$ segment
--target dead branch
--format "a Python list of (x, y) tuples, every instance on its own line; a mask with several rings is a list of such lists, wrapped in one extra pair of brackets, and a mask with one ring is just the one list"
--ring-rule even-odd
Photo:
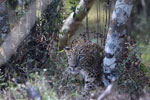
[[(17, 48), (23, 40), (29, 33), (32, 27), (34, 26), (35, 22), (40, 16), (40, 12), (44, 11), (48, 5), (53, 1), (51, 0), (33, 0), (33, 1), (30, 6), (28, 12), (21, 18), (8, 35), (3, 43), (0, 48), (0, 66), (5, 63), (7, 62), (7, 61), (10, 57), (10, 56), (16, 52)], [(38, 12), (39, 16), (37, 16), (36, 16)]]
[[(87, 4), (85, 4), (85, 0), (80, 0), (80, 1), (77, 7), (76, 6), (76, 11), (71, 13), (70, 15), (65, 21), (62, 27), (61, 31), (64, 32), (64, 35), (60, 37), (61, 42), (60, 47), (61, 49), (65, 47), (63, 46), (66, 46), (68, 42), (68, 41), (75, 33), (75, 32), (78, 28), (81, 22), (84, 18), (85, 17), (87, 12), (86, 12), (85, 8), (87, 8), (87, 11), (89, 11), (92, 5), (94, 0), (86, 0)], [(75, 14), (76, 16), (73, 15)]]
[(111, 84), (107, 86), (106, 90), (99, 96), (97, 100), (102, 100), (106, 97), (111, 94), (114, 86), (114, 83), (115, 79), (113, 79)]
[(40, 94), (34, 86), (28, 82), (26, 84), (26, 88), (25, 89), (27, 93), (27, 96), (28, 100), (42, 100), (42, 98)]

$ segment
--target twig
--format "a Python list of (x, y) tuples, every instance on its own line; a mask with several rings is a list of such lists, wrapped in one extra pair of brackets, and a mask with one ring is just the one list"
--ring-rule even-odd
[(40, 94), (34, 86), (29, 83), (26, 83), (26, 87), (27, 97), (29, 100), (42, 100), (41, 95)]
[(112, 83), (109, 85), (107, 87), (103, 93), (99, 96), (97, 100), (102, 100), (110, 94), (111, 94), (114, 84), (115, 79), (112, 79)]

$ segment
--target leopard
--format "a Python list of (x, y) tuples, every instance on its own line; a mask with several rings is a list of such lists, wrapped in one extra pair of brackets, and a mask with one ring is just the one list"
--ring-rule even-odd
[(68, 69), (71, 74), (76, 75), (81, 75), (84, 81), (84, 87), (81, 92), (81, 95), (84, 96), (88, 95), (90, 92), (90, 91), (94, 90), (101, 85), (102, 68), (101, 66), (102, 58), (101, 54), (103, 50), (103, 48), (99, 46), (100, 45), (96, 43), (92, 43), (91, 41), (84, 41), (80, 42), (75, 43), (72, 47), (65, 47), (65, 51), (68, 59)]

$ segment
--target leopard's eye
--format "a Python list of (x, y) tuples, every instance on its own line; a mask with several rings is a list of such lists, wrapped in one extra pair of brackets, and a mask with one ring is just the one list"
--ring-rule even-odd
[(84, 57), (84, 55), (79, 55), (79, 60), (83, 59)]

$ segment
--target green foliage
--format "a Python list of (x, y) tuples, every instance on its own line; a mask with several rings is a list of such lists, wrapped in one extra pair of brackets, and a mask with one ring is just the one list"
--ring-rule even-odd
[[(133, 7), (133, 11), (131, 17), (131, 26), (128, 27), (131, 27), (129, 31), (130, 31), (130, 33), (133, 37), (134, 38), (139, 41), (140, 39), (140, 42), (148, 43), (150, 40), (149, 41), (150, 35), (150, 28), (149, 30), (150, 22), (150, 14), (148, 10), (149, 8), (150, 3), (149, 0), (145, 0), (147, 8), (146, 10), (143, 6), (142, 7), (141, 1), (137, 1), (134, 8)], [(146, 15), (144, 13), (145, 11)]]
[[(79, 91), (82, 87), (83, 82), (81, 77), (74, 76), (69, 74), (66, 70), (67, 66), (67, 59), (64, 54), (64, 50), (59, 51), (58, 47), (61, 41), (58, 40), (58, 35), (64, 34), (59, 32), (59, 30), (63, 24), (63, 20), (66, 15), (63, 15), (64, 13), (62, 9), (63, 8), (61, 0), (54, 0), (53, 2), (42, 15), (40, 19), (36, 23), (30, 34), (24, 41), (17, 51), (16, 55), (12, 56), (9, 62), (1, 67), (0, 74), (0, 85), (1, 89), (5, 88), (5, 91), (9, 94), (13, 94), (9, 96), (4, 93), (0, 93), (0, 99), (7, 100), (12, 98), (16, 98), (13, 100), (24, 100), (26, 97), (26, 93), (23, 88), (25, 86), (25, 82), (29, 82), (35, 86), (42, 96), (44, 100), (62, 100), (60, 96), (66, 96), (65, 99), (70, 97), (71, 96), (77, 96)], [(122, 63), (118, 64), (120, 70), (119, 70), (121, 78), (118, 82), (120, 86), (125, 87), (124, 89), (130, 89), (134, 91), (140, 89), (141, 83), (138, 83), (142, 81), (145, 86), (150, 87), (144, 84), (147, 79), (145, 76), (146, 73), (146, 76), (150, 76), (150, 72), (145, 64), (143, 59), (140, 63), (141, 58), (146, 60), (146, 61), (150, 61), (150, 52), (149, 45), (146, 45), (143, 50), (143, 44), (138, 44), (138, 47), (130, 48), (130, 52), (129, 52), (128, 56)], [(141, 33), (145, 33), (149, 34), (147, 30), (142, 29), (149, 26), (149, 22), (148, 22), (141, 16), (137, 16), (138, 20), (136, 22), (140, 23), (135, 25)], [(64, 4), (66, 9), (65, 12), (69, 13), (73, 11), (74, 12), (79, 1), (80, 0), (66, 0)], [(25, 11), (18, 9), (16, 9), (19, 19), (25, 12)], [(91, 15), (96, 14), (96, 8), (93, 10)], [(97, 18), (93, 16), (93, 21)], [(54, 46), (54, 40), (57, 43)], [(77, 14), (74, 13), (74, 18)], [(69, 93), (68, 97), (65, 95)], [(55, 51), (52, 54), (51, 51)], [(102, 13), (100, 17), (102, 18)], [(79, 10), (83, 10), (82, 8)]]
[(143, 59), (141, 59), (143, 63), (147, 65), (148, 67), (150, 64), (149, 60), (150, 62), (150, 43), (139, 42), (141, 43), (138, 44), (140, 49), (141, 54), (141, 58)]
[(9, 8), (16, 9), (16, 8), (18, 4), (18, 0), (7, 0), (7, 5)]
[[(33, 85), (40, 93), (42, 97), (42, 99), (47, 100), (68, 100), (66, 99), (72, 96), (78, 96), (76, 90), (76, 83), (77, 83), (81, 82), (75, 78), (72, 78), (72, 74), (71, 76), (67, 76), (69, 75), (66, 70), (67, 64), (66, 66), (67, 60), (67, 59), (64, 54), (64, 53), (65, 52), (61, 53), (56, 57), (52, 59), (49, 59), (49, 65), (50, 67), (46, 69), (41, 69), (40, 71), (36, 72), (31, 72), (27, 78), (27, 82)], [(27, 98), (27, 94), (24, 88), (26, 88), (26, 84), (25, 83), (19, 84), (15, 79), (17, 78), (13, 78), (8, 81), (9, 85), (8, 85), (7, 89), (4, 90), (4, 94), (3, 91), (0, 95), (0, 99), (7, 100), (11, 98), (15, 98), (15, 100), (23, 100)], [(9, 96), (5, 96), (8, 94), (12, 94)], [(6, 92), (7, 94), (5, 94)]]
[(21, 18), (25, 13), (26, 11), (22, 9), (16, 9), (15, 11), (17, 15), (16, 16), (17, 18)]
[[(9, 81), (13, 78), (15, 78), (17, 83), (22, 83), (27, 81), (27, 76), (29, 79), (29, 75), (31, 77), (33, 76), (29, 74), (40, 70), (46, 68), (48, 69), (50, 66), (50, 69), (51, 73), (49, 73), (54, 75), (57, 69), (55, 62), (53, 60), (53, 56), (54, 58), (57, 56), (56, 53), (58, 51), (57, 49), (58, 35), (60, 34), (59, 30), (62, 25), (62, 22), (63, 20), (61, 0), (54, 0), (48, 7), (42, 15), (40, 19), (36, 22), (35, 26), (32, 28), (31, 33), (22, 43), (18, 49), (16, 54), (11, 57), (7, 64), (4, 65), (0, 68), (1, 70), (0, 84), (1, 88), (9, 86)], [(22, 16), (24, 12), (21, 12), (17, 15), (20, 17)], [(51, 53), (52, 49), (54, 52)], [(54, 45), (53, 43), (55, 42), (56, 44)]]
[(142, 93), (142, 88), (147, 87), (149, 87), (149, 81), (150, 83), (149, 76), (147, 75), (149, 72), (148, 66), (147, 66), (141, 61), (142, 49), (137, 42), (136, 44), (133, 44), (136, 46), (128, 46), (128, 51), (126, 51), (127, 53), (124, 58), (123, 61), (118, 64), (118, 68), (119, 74), (120, 75), (118, 81), (118, 86), (122, 91), (134, 93), (134, 92), (141, 93)]
[(140, 66), (141, 70), (146, 73), (147, 71), (147, 70), (146, 66), (142, 63)]
[(72, 12), (75, 12), (77, 4), (78, 4), (80, 0), (66, 0), (64, 3), (65, 9), (66, 7), (66, 12), (70, 12), (68, 13)]

